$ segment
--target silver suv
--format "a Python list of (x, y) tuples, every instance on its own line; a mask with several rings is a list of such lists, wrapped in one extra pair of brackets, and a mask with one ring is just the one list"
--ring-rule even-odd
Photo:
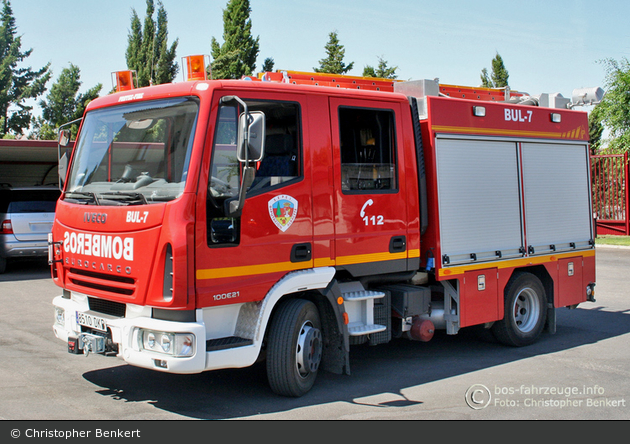
[(48, 253), (48, 234), (51, 230), (55, 212), (56, 203), (60, 195), (60, 190), (55, 187), (42, 187), (16, 188), (0, 187), (0, 274), (5, 272), (8, 259), (23, 257), (46, 257)]

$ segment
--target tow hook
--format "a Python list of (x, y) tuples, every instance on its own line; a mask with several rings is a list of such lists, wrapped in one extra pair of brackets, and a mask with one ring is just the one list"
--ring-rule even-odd
[(86, 333), (82, 333), (78, 338), (79, 348), (83, 350), (84, 355), (87, 357), (89, 353), (93, 353), (100, 354), (105, 352), (105, 338), (101, 336), (94, 335)]

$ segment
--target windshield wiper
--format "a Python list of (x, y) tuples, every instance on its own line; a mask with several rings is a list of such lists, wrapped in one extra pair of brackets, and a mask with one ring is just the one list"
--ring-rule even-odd
[(83, 204), (88, 204), (92, 203), (95, 205), (100, 205), (99, 200), (95, 193), (89, 192), (72, 191), (65, 193), (64, 200), (74, 203)]
[(105, 200), (110, 201), (115, 201), (116, 205), (139, 205), (148, 203), (145, 197), (142, 193), (134, 192), (105, 192), (101, 194), (101, 205)]

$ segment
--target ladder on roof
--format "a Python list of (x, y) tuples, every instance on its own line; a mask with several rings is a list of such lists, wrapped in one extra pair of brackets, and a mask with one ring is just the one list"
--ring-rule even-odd
[(440, 84), (439, 85), (439, 90), (440, 94), (450, 97), (487, 101), (505, 102), (527, 95), (516, 91), (512, 91), (509, 87), (505, 88), (494, 88), (474, 87)]
[(308, 72), (279, 70), (275, 72), (265, 72), (258, 75), (259, 80), (284, 83), (313, 85), (343, 88), (393, 92), (395, 83), (401, 80), (353, 76), (325, 73)]
[[(258, 73), (258, 77), (246, 77), (250, 80), (263, 81), (301, 85), (312, 85), (354, 89), (362, 89), (375, 91), (394, 92), (396, 83), (402, 84), (406, 82), (401, 80), (353, 76), (336, 74), (282, 70), (271, 72)], [(484, 101), (507, 102), (516, 100), (528, 95), (508, 88), (492, 88), (461, 86), (438, 83), (439, 95), (456, 98), (461, 98)]]

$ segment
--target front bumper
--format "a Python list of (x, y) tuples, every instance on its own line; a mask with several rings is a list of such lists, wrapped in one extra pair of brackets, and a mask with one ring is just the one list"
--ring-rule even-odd
[[(92, 332), (84, 332), (77, 321), (77, 313), (84, 313), (107, 319), (107, 339), (117, 346), (118, 356), (131, 365), (165, 372), (185, 374), (200, 373), (206, 369), (205, 335), (205, 325), (201, 322), (177, 322), (154, 319), (150, 317), (150, 308), (141, 309), (131, 317), (118, 318), (89, 311), (87, 297), (77, 297), (73, 296), (71, 300), (60, 296), (54, 298), (55, 316), (53, 330), (56, 337), (67, 343), (81, 343), (89, 341)], [(192, 355), (185, 357), (177, 357), (168, 354), (142, 349), (138, 343), (138, 329), (176, 333), (192, 333), (195, 338)], [(63, 310), (64, 315), (61, 320), (57, 314), (59, 309)], [(89, 350), (95, 353), (101, 353), (105, 350)]]

